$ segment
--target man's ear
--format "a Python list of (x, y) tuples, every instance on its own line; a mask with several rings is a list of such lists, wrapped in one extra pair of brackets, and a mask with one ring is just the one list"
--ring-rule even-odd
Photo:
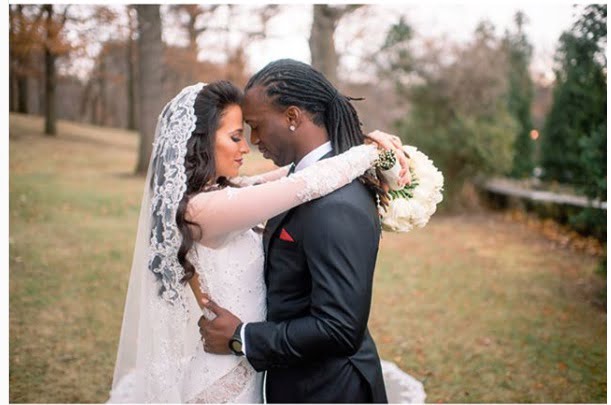
[(297, 129), (303, 120), (304, 114), (299, 107), (293, 106), (289, 106), (286, 110), (285, 112), (285, 116), (287, 121), (287, 125), (289, 126), (293, 126)]

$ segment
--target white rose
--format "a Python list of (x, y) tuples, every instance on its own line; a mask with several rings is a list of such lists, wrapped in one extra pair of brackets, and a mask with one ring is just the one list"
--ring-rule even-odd
[(415, 226), (419, 227), (423, 227), (428, 222), (428, 218), (426, 210), (422, 202), (414, 198), (407, 200), (409, 206), (410, 214), (410, 222)]
[(410, 207), (407, 200), (403, 199), (396, 199), (391, 201), (383, 218), (382, 224), (385, 229), (397, 232), (409, 232), (413, 227), (410, 222)]

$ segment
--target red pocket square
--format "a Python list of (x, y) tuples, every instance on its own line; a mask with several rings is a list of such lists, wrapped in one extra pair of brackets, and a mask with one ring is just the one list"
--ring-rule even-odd
[(279, 239), (290, 242), (294, 242), (294, 240), (288, 232), (283, 228), (281, 231), (279, 238)]

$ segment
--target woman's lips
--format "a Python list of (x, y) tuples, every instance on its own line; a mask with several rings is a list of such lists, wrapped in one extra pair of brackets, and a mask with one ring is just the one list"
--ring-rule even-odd
[(243, 159), (236, 159), (235, 161), (241, 166), (243, 163)]

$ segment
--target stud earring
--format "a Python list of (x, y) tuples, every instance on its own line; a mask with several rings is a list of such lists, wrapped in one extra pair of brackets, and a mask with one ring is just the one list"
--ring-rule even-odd
[(293, 132), (295, 131), (296, 127), (294, 125), (290, 125), (289, 128), (290, 131)]

